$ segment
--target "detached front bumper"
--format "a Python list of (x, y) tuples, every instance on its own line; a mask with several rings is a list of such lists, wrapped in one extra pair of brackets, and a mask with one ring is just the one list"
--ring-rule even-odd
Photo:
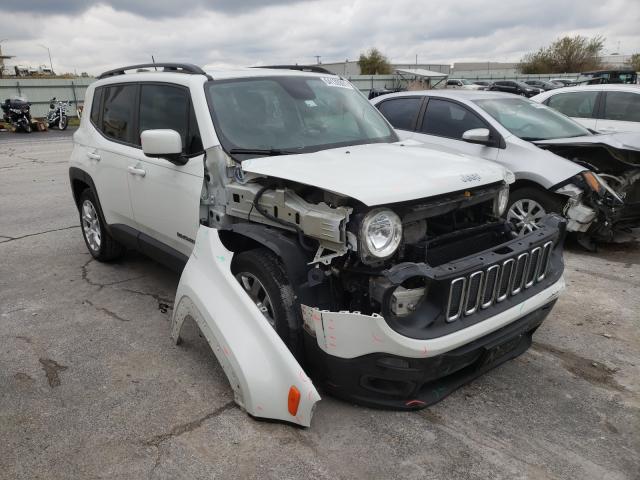
[(307, 362), (314, 378), (334, 395), (359, 403), (386, 408), (410, 409), (423, 407), (437, 401), (463, 384), (501, 363), (524, 352), (531, 343), (531, 335), (548, 314), (564, 286), (562, 253), (565, 224), (559, 216), (549, 215), (540, 230), (473, 255), (434, 267), (423, 264), (401, 264), (385, 272), (393, 290), (414, 277), (425, 277), (429, 282), (428, 294), (411, 315), (395, 318), (382, 306), (386, 315), (323, 311), (302, 305)]

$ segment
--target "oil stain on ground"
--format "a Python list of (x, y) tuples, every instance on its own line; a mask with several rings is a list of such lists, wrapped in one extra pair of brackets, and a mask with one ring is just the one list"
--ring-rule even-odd
[(42, 365), (46, 375), (49, 386), (52, 388), (59, 386), (61, 384), (59, 374), (59, 372), (66, 370), (69, 367), (59, 364), (55, 361), (47, 358), (40, 358), (39, 361)]

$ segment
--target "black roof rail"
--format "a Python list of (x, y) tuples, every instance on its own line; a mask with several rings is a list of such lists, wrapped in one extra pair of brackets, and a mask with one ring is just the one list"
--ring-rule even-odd
[(320, 73), (332, 75), (337, 75), (331, 72), (324, 68), (317, 66), (295, 65), (272, 65), (270, 66), (257, 66), (251, 68), (276, 69), (282, 69), (302, 71), (307, 72)]
[(212, 78), (200, 67), (192, 64), (180, 63), (157, 63), (150, 63), (127, 66), (107, 71), (99, 75), (96, 79), (101, 79), (113, 76), (125, 74), (125, 71), (149, 68), (156, 68), (154, 69), (162, 68), (164, 72), (172, 72), (204, 75), (211, 80)]

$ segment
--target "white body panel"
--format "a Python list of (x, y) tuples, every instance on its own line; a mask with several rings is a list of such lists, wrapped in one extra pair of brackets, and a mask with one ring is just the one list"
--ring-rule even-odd
[(478, 323), (437, 338), (425, 340), (413, 339), (399, 334), (390, 327), (383, 317), (377, 314), (367, 315), (351, 312), (329, 312), (303, 306), (303, 315), (306, 325), (313, 326), (319, 347), (327, 353), (340, 358), (352, 358), (373, 353), (384, 353), (413, 358), (424, 358), (437, 356), (458, 348), (501, 328), (544, 306), (558, 297), (566, 285), (562, 276), (556, 283), (519, 304)]
[[(198, 231), (196, 245), (180, 279), (175, 301), (175, 309), (172, 322), (172, 337), (177, 341), (184, 320), (189, 317), (194, 319), (207, 339), (226, 374), (234, 391), (236, 402), (253, 416), (282, 420), (309, 427), (314, 405), (321, 398), (315, 388), (298, 363), (271, 326), (231, 273), (230, 267), (233, 254), (224, 248), (215, 229), (202, 226)], [(301, 395), (299, 407), (295, 416), (288, 412), (288, 394), (291, 386), (296, 387)]]
[[(570, 87), (544, 92), (531, 98), (531, 100), (541, 103), (545, 102), (550, 98), (559, 95), (586, 91), (609, 92), (624, 92), (636, 95), (640, 95), (640, 86), (635, 85), (613, 84), (602, 84), (598, 85), (587, 85)], [(627, 132), (640, 133), (640, 122), (630, 121), (614, 120), (599, 118), (591, 118), (571, 117), (576, 121), (586, 127), (604, 133), (610, 133)]]
[[(354, 198), (369, 206), (413, 200), (447, 193), (505, 180), (506, 171), (492, 163), (448, 153), (421, 148), (413, 143), (405, 145), (380, 143), (332, 149), (306, 154), (259, 158), (244, 161), (242, 165), (244, 171), (298, 182)], [(480, 180), (464, 181), (467, 174), (479, 174)]]

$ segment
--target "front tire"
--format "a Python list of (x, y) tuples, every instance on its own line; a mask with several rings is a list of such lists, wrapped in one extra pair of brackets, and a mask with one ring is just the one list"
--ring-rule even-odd
[(514, 227), (519, 234), (526, 234), (538, 229), (542, 218), (549, 213), (555, 213), (562, 214), (565, 202), (560, 198), (545, 190), (533, 187), (525, 187), (513, 191), (510, 196), (506, 214), (506, 218)]
[(125, 252), (125, 248), (111, 237), (108, 232), (99, 210), (95, 194), (89, 187), (82, 192), (79, 201), (79, 210), (81, 227), (85, 243), (91, 255), (97, 260), (103, 262), (109, 262), (121, 257)]
[(61, 116), (58, 122), (58, 126), (59, 130), (66, 130), (66, 129), (68, 125), (68, 118), (65, 116)]
[(272, 251), (265, 248), (259, 248), (237, 254), (234, 258), (231, 268), (233, 274), (246, 292), (297, 359), (301, 361), (303, 352), (299, 307), (284, 267), (279, 259)]

